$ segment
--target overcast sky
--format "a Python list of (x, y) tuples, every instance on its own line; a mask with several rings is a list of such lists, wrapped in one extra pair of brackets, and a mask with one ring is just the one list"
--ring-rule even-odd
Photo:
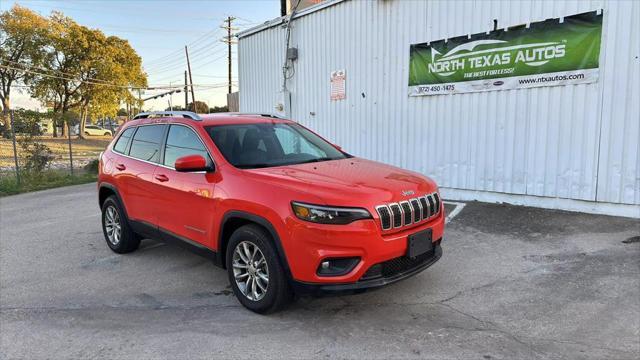
[[(235, 23), (238, 28), (245, 29), (279, 16), (280, 0), (230, 0), (198, 1), (102, 0), (98, 1), (76, 0), (53, 1), (37, 0), (0, 0), (0, 11), (7, 10), (17, 3), (46, 16), (53, 10), (58, 10), (83, 25), (101, 30), (108, 35), (115, 35), (128, 40), (142, 58), (145, 70), (149, 76), (149, 85), (183, 84), (186, 65), (184, 46), (189, 45), (194, 84), (203, 86), (196, 88), (196, 100), (206, 101), (211, 107), (226, 105), (227, 81), (227, 47), (220, 41), (226, 30), (221, 29), (222, 21), (229, 15), (237, 17)], [(22, 107), (34, 109), (40, 105), (26, 94), (19, 94), (14, 90), (16, 94), (12, 96), (13, 107)], [(145, 109), (162, 110), (168, 106), (168, 96), (157, 100), (149, 101), (145, 104)], [(180, 93), (172, 96), (173, 105), (184, 105), (184, 94)], [(237, 63), (236, 50), (234, 45), (233, 78), (237, 81)], [(164, 91), (147, 91), (144, 98)]]

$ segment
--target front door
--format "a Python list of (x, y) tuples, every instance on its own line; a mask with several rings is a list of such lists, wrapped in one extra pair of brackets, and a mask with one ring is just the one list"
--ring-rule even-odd
[(191, 173), (179, 172), (174, 170), (175, 160), (180, 157), (194, 154), (201, 155), (211, 162), (211, 158), (205, 146), (197, 134), (189, 126), (178, 124), (171, 124), (168, 133), (161, 163), (156, 169), (154, 175), (155, 186), (161, 190), (157, 192), (158, 207), (156, 211), (160, 230), (169, 235), (196, 242), (210, 248), (214, 246), (213, 242), (217, 234), (213, 234), (214, 190), (219, 174), (215, 173), (195, 172)]

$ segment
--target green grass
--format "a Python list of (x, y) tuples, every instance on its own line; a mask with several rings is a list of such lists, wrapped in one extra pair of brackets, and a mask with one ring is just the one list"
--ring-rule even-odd
[(79, 170), (80, 173), (73, 176), (67, 171), (48, 170), (43, 172), (35, 173), (21, 173), (21, 183), (19, 185), (14, 174), (0, 175), (0, 197), (22, 193), (48, 189), (53, 188), (95, 182), (97, 178), (97, 174), (93, 172), (87, 172)]

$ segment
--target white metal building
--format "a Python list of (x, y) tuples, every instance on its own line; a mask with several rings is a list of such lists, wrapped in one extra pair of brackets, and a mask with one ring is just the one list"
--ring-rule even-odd
[[(285, 18), (279, 18), (239, 34), (240, 111), (274, 113), (283, 102), (288, 116), (318, 132), (354, 155), (392, 164), (428, 175), (439, 183), (443, 196), (448, 199), (494, 201), (553, 208), (640, 217), (640, 1), (483, 1), (335, 0), (324, 2), (295, 14), (291, 21), (290, 46), (299, 49), (287, 82), (288, 96), (282, 92), (286, 45)], [(496, 19), (500, 28), (571, 15), (603, 8), (602, 44), (600, 52), (600, 75), (597, 83), (448, 95), (408, 97), (407, 86), (410, 44), (425, 42), (492, 30)], [(345, 70), (345, 100), (331, 101), (330, 75), (336, 70)]]

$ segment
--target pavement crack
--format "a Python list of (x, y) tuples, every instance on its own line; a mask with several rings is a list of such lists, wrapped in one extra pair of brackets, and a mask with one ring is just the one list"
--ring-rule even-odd
[(450, 305), (440, 302), (439, 305), (446, 307), (462, 315), (470, 318), (479, 322), (483, 325), (484, 329), (477, 329), (475, 330), (471, 329), (471, 331), (494, 331), (502, 334), (525, 347), (533, 353), (542, 356), (543, 354), (533, 347), (533, 345), (526, 342), (522, 340), (514, 334), (502, 329), (496, 324), (490, 321), (484, 320), (477, 317), (469, 313), (465, 312)]
[[(518, 280), (522, 276), (546, 267), (552, 266), (565, 265), (574, 263), (578, 263), (584, 260), (581, 259), (579, 260), (569, 260), (560, 262), (550, 263), (546, 263), (537, 265), (522, 271), (516, 276), (510, 275), (506, 275), (488, 283), (466, 289), (461, 290), (451, 296), (439, 301), (441, 303), (447, 302), (452, 300), (464, 294), (468, 293), (472, 293), (478, 290), (492, 286), (501, 282), (507, 282), (514, 281)], [(590, 254), (586, 253), (588, 255)]]
[(595, 349), (607, 351), (613, 351), (622, 353), (627, 354), (632, 354), (632, 352), (627, 351), (619, 349), (602, 346), (585, 343), (573, 340), (561, 339), (552, 339), (536, 337), (526, 336), (521, 336), (521, 337), (537, 341), (550, 342), (562, 344), (567, 344), (583, 346), (590, 349)]

